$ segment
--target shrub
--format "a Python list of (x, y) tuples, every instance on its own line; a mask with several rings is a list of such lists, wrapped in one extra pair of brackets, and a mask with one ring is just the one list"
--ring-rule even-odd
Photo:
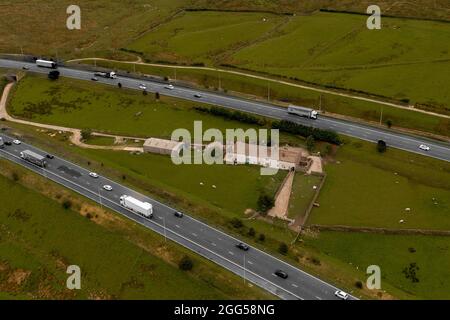
[(379, 153), (383, 153), (386, 152), (387, 148), (387, 146), (386, 142), (382, 140), (378, 140), (377, 145), (377, 150)]
[(282, 242), (279, 246), (278, 250), (279, 252), (280, 253), (284, 255), (286, 255), (288, 252), (288, 248), (287, 244), (283, 243)]
[(12, 175), (12, 177), (13, 181), (17, 182), (20, 178), (17, 172), (13, 172)]
[(71, 200), (67, 199), (65, 200), (64, 200), (62, 204), (63, 208), (67, 210), (71, 208), (72, 207), (72, 203)]
[(251, 227), (248, 232), (248, 234), (250, 237), (254, 237), (256, 233), (254, 229), (254, 228)]
[(260, 213), (265, 214), (274, 206), (275, 202), (274, 197), (266, 194), (260, 194), (260, 195), (257, 202), (257, 209)]
[(260, 234), (258, 238), (258, 239), (260, 242), (264, 242), (265, 240), (265, 235), (264, 234)]
[(359, 289), (362, 289), (363, 287), (363, 283), (362, 282), (358, 280), (358, 281), (355, 282), (355, 286)]
[(243, 224), (241, 220), (237, 218), (232, 218), (230, 222), (231, 224), (234, 228), (238, 229), (243, 227)]
[(91, 137), (92, 133), (93, 132), (89, 129), (85, 129), (81, 130), (81, 136), (82, 140), (86, 141), (87, 140)]
[(187, 256), (185, 256), (180, 260), (178, 265), (180, 270), (187, 271), (192, 270), (193, 266), (193, 262), (191, 258)]

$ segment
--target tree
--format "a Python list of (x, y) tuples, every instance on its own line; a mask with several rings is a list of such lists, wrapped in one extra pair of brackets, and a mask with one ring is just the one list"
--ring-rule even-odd
[(55, 70), (51, 71), (50, 71), (48, 75), (48, 78), (51, 80), (57, 80), (59, 78), (60, 72)]
[(155, 99), (158, 100), (160, 99), (160, 95), (159, 92), (155, 92)]
[(254, 237), (256, 233), (254, 229), (254, 228), (251, 227), (248, 232), (248, 234), (250, 237)]
[(259, 241), (262, 242), (265, 240), (265, 235), (264, 234), (260, 234), (258, 238)]
[(241, 220), (237, 218), (232, 218), (230, 222), (231, 224), (234, 228), (238, 229), (243, 227), (243, 224)]
[(307, 149), (309, 152), (313, 151), (315, 144), (315, 140), (313, 136), (311, 135), (307, 137), (306, 143)]
[(286, 255), (288, 252), (288, 248), (287, 243), (286, 245), (283, 241), (283, 243), (281, 243), (278, 249), (279, 253), (283, 254), (281, 255)]
[(186, 256), (185, 256), (180, 260), (178, 265), (180, 270), (187, 271), (192, 270), (193, 266), (193, 262), (190, 257)]
[(89, 129), (85, 129), (81, 130), (81, 136), (82, 140), (86, 141), (87, 140), (91, 137), (92, 133), (93, 132)]
[(273, 196), (270, 196), (264, 193), (262, 194), (260, 194), (260, 195), (257, 202), (257, 209), (260, 213), (264, 214), (268, 211), (274, 206), (275, 202)]
[(145, 97), (148, 93), (146, 90), (143, 90), (143, 94)]
[(378, 152), (381, 153), (382, 153), (386, 152), (387, 148), (387, 146), (386, 142), (382, 140), (378, 140), (377, 147)]
[(122, 85), (119, 81), (118, 86), (119, 89), (122, 88)]
[(71, 208), (72, 204), (71, 200), (67, 199), (63, 201), (62, 205), (65, 210), (66, 208), (66, 210)]
[(388, 119), (386, 122), (387, 127), (390, 128), (391, 128), (393, 123), (392, 124), (392, 120)]

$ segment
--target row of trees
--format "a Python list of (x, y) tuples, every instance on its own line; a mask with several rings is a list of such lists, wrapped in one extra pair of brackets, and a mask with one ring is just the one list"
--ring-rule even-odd
[(243, 112), (237, 111), (228, 110), (223, 108), (217, 107), (213, 107), (209, 108), (200, 106), (195, 108), (196, 110), (204, 113), (208, 113), (216, 116), (220, 116), (226, 119), (230, 120), (234, 120), (250, 124), (255, 124), (261, 126), (266, 125), (266, 121), (258, 117)]
[(320, 129), (306, 126), (289, 121), (285, 120), (277, 121), (272, 122), (272, 129), (278, 129), (281, 131), (301, 136), (306, 138), (311, 137), (316, 140), (327, 142), (338, 145), (342, 143), (341, 139), (337, 133), (333, 131)]

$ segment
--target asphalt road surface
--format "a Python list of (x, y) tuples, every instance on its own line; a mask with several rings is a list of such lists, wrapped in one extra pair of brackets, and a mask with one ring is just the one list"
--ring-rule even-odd
[[(169, 207), (157, 201), (102, 176), (95, 178), (89, 177), (89, 171), (75, 164), (55, 156), (53, 159), (48, 159), (46, 168), (39, 167), (20, 158), (20, 152), (24, 150), (30, 150), (44, 156), (48, 153), (23, 142), (19, 145), (6, 145), (0, 149), (0, 156), (25, 167), (78, 193), (100, 204), (113, 210), (169, 239), (178, 243), (244, 278), (244, 281), (249, 281), (283, 299), (290, 300), (300, 299), (315, 300), (322, 300), (337, 299), (334, 294), (337, 288), (311, 275), (256, 248), (252, 247), (247, 251), (243, 251), (235, 246), (241, 241), (185, 214), (181, 219), (174, 216), (175, 209)], [(119, 205), (119, 198), (123, 195), (128, 195), (153, 205), (154, 215), (153, 219), (147, 219)], [(279, 269), (285, 271), (288, 275), (288, 279), (281, 279), (273, 273)], [(12, 141), (13, 137), (0, 133), (4, 141)], [(113, 191), (107, 191), (103, 189), (104, 184), (112, 186)]]
[[(120, 82), (123, 87), (139, 90), (139, 84), (145, 84), (147, 92), (159, 92), (164, 95), (221, 106), (237, 110), (264, 116), (271, 118), (288, 120), (297, 123), (324, 129), (332, 130), (342, 134), (372, 142), (383, 140), (387, 143), (388, 147), (392, 147), (428, 156), (447, 161), (450, 161), (450, 144), (426, 138), (401, 133), (391, 130), (383, 129), (367, 125), (332, 118), (320, 115), (317, 120), (308, 119), (288, 114), (285, 108), (280, 107), (266, 103), (259, 102), (208, 91), (176, 86), (172, 89), (166, 88), (167, 84), (148, 80), (140, 80), (124, 77), (120, 77), (117, 79), (109, 79), (98, 77), (98, 82), (116, 86)], [(9, 68), (20, 69), (25, 66), (32, 72), (44, 73), (48, 73), (50, 69), (38, 67), (33, 63), (29, 63), (10, 60), (0, 59), (0, 67)], [(93, 72), (85, 71), (63, 67), (58, 67), (61, 76), (90, 81), (93, 76)], [(418, 148), (422, 143), (430, 147), (430, 151), (424, 151)], [(202, 98), (196, 98), (194, 94), (200, 94)]]

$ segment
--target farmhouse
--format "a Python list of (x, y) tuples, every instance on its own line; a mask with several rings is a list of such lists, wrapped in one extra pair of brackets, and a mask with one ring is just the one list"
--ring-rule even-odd
[(270, 147), (263, 146), (259, 146), (255, 144), (249, 144), (238, 142), (233, 145), (226, 146), (225, 161), (228, 164), (250, 164), (257, 165), (285, 170), (299, 170), (304, 171), (304, 168), (310, 166), (310, 160), (307, 159), (307, 155), (303, 153), (303, 149), (286, 146), (283, 146), (278, 149), (278, 158), (274, 155), (271, 154), (272, 151)]
[(155, 138), (150, 138), (145, 141), (145, 142), (143, 146), (144, 152), (155, 153), (160, 154), (171, 155), (173, 150), (177, 153), (179, 153), (181, 149), (182, 149), (184, 144), (181, 142), (170, 140), (161, 139)]

